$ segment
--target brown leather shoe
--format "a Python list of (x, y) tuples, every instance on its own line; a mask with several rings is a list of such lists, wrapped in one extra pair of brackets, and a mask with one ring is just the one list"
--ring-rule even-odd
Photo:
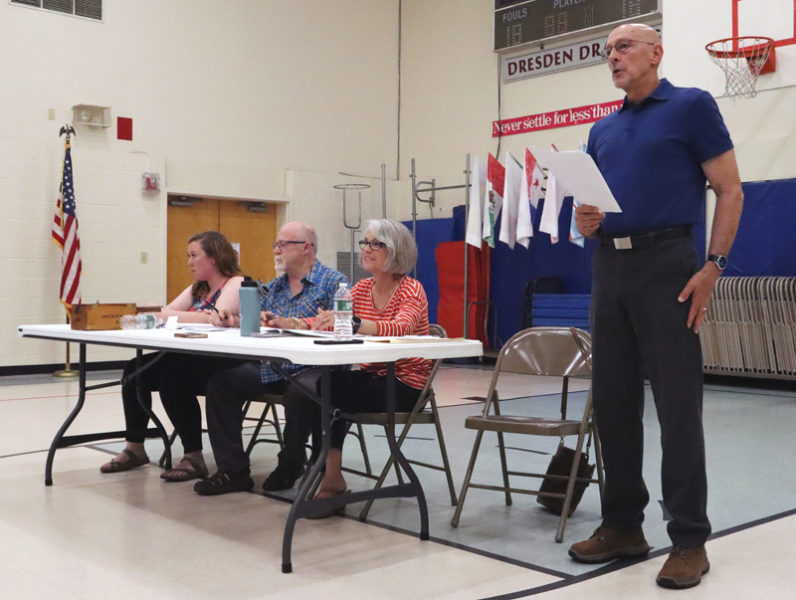
[(699, 584), (702, 576), (708, 572), (710, 567), (704, 546), (698, 547), (689, 547), (675, 546), (658, 575), (656, 581), (661, 587), (679, 589), (692, 587)]
[(632, 532), (626, 533), (612, 530), (600, 525), (589, 539), (572, 545), (569, 550), (569, 554), (574, 560), (584, 563), (597, 563), (606, 562), (618, 558), (630, 558), (646, 555), (650, 549), (640, 528)]

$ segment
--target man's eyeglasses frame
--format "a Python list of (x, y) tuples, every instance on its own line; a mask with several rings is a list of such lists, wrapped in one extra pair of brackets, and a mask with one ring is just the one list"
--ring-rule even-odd
[(281, 241), (276, 241), (272, 243), (272, 247), (274, 250), (279, 249), (284, 250), (288, 245), (293, 244), (302, 244), (309, 243), (306, 241), (279, 240)]
[(642, 40), (630, 39), (622, 39), (617, 42), (615, 46), (611, 46), (607, 45), (600, 51), (600, 55), (604, 60), (608, 60), (613, 50), (622, 55), (627, 54), (631, 48), (635, 43), (644, 44), (655, 46), (655, 43)]

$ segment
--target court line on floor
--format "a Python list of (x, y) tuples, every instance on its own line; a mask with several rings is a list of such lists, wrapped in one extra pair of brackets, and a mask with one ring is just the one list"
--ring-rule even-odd
[[(646, 557), (632, 560), (623, 559), (612, 562), (601, 568), (583, 574), (571, 576), (560, 581), (511, 593), (482, 598), (478, 600), (514, 600), (520, 598), (525, 598), (576, 584), (650, 560), (654, 559), (667, 554), (671, 551), (671, 545), (650, 552)], [(771, 522), (796, 515), (796, 508), (724, 529), (711, 535), (707, 540), (710, 541), (724, 537)]]

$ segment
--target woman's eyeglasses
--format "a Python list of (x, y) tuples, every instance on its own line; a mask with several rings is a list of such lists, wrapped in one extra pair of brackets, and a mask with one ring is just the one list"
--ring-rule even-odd
[(371, 250), (376, 251), (387, 246), (385, 243), (377, 240), (365, 240), (363, 239), (358, 242), (360, 249), (363, 250), (367, 245)]

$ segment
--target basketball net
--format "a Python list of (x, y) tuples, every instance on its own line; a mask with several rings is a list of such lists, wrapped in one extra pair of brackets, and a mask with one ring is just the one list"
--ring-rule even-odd
[(753, 98), (756, 94), (756, 81), (761, 72), (771, 72), (775, 70), (774, 42), (772, 38), (751, 36), (721, 39), (707, 44), (705, 48), (714, 63), (720, 67), (725, 74), (725, 88), (727, 96), (733, 98), (738, 97)]

